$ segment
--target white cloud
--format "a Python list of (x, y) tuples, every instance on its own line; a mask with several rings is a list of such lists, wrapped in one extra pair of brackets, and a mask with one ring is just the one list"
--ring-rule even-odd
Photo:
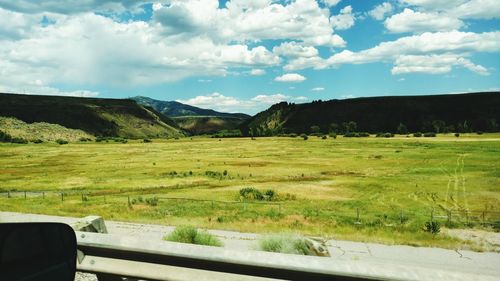
[(275, 104), (284, 101), (288, 100), (292, 97), (281, 94), (276, 94), (272, 95), (258, 95), (251, 99), (253, 101), (266, 104)]
[(313, 57), (318, 55), (318, 51), (315, 47), (309, 46), (304, 46), (296, 42), (285, 42), (280, 45), (273, 48), (273, 53), (280, 56), (291, 57), (291, 58), (298, 57)]
[(261, 76), (266, 74), (266, 71), (263, 69), (253, 69), (250, 71), (250, 75), (255, 76)]
[(300, 41), (308, 45), (338, 47), (345, 46), (345, 41), (337, 35), (333, 34), (333, 30), (329, 25), (329, 12), (321, 8), (315, 0), (300, 0), (288, 2), (282, 4), (269, 1), (231, 1), (226, 3), (226, 8), (220, 9), (218, 0), (172, 0), (170, 5), (164, 6), (153, 13), (154, 20), (162, 25), (167, 34), (189, 34), (189, 36), (206, 36), (217, 42), (242, 42), (264, 40), (293, 40)]
[(198, 79), (198, 82), (203, 83), (210, 83), (213, 81), (210, 79)]
[(463, 26), (463, 22), (456, 18), (448, 16), (444, 13), (426, 12), (416, 12), (407, 8), (402, 12), (385, 19), (385, 27), (391, 32), (397, 33), (406, 32), (416, 32), (457, 30)]
[(488, 70), (482, 66), (473, 64), (470, 60), (451, 54), (444, 54), (442, 55), (419, 56), (411, 55), (404, 55), (400, 56), (396, 59), (395, 64), (391, 71), (392, 74), (422, 73), (433, 74), (440, 74), (449, 73), (454, 66), (461, 66), (466, 68), (481, 75), (489, 75)]
[[(383, 42), (372, 48), (356, 52), (347, 50), (337, 53), (326, 59), (318, 57), (311, 58), (307, 61), (302, 60), (301, 62), (291, 61), (285, 68), (296, 70), (307, 68), (317, 68), (338, 67), (344, 64), (361, 64), (377, 62), (394, 62), (402, 56), (428, 56), (444, 54), (455, 55), (456, 59), (447, 61), (453, 66), (459, 65), (465, 67), (470, 70), (483, 75), (488, 72), (484, 67), (472, 64), (467, 58), (473, 52), (500, 52), (500, 31), (479, 33), (452, 31), (450, 32), (439, 32), (431, 33), (427, 32), (422, 34), (399, 38), (395, 41)], [(437, 71), (429, 68), (430, 73)], [(443, 63), (439, 66), (443, 67)], [(448, 60), (441, 60), (445, 62)]]
[(289, 73), (281, 76), (276, 77), (274, 80), (274, 81), (281, 82), (302, 82), (306, 80), (306, 77), (296, 73)]
[(331, 25), (334, 30), (345, 30), (350, 28), (354, 25), (355, 21), (355, 17), (352, 13), (352, 7), (349, 5), (340, 10), (340, 14), (330, 17), (330, 21)]
[(280, 94), (270, 94), (272, 95), (261, 94), (249, 99), (240, 99), (235, 97), (227, 96), (216, 92), (208, 95), (202, 95), (186, 100), (177, 100), (178, 102), (204, 108), (208, 108), (224, 112), (245, 112), (254, 113), (266, 109), (270, 105), (285, 101), (294, 102), (303, 102), (308, 100), (308, 97), (299, 96), (297, 97)]
[(377, 6), (372, 10), (367, 13), (373, 18), (377, 20), (381, 20), (385, 19), (386, 15), (390, 14), (393, 10), (394, 9), (392, 5), (388, 2), (385, 2)]
[(321, 0), (323, 3), (329, 7), (332, 7), (337, 5), (341, 0)]
[[(0, 7), (11, 10), (26, 13), (32, 13), (34, 14), (44, 12), (48, 12), (62, 14), (74, 14), (78, 13), (99, 11), (100, 12), (113, 12), (120, 13), (126, 11), (139, 12), (141, 11), (140, 6), (151, 1), (143, 0), (129, 0), (125, 1), (117, 0), (87, 0), (83, 1), (61, 0), (57, 1), (51, 0), (39, 0), (35, 1), (29, 0), (0, 0)], [(168, 0), (164, 0), (163, 2), (168, 2)]]
[(311, 91), (318, 91), (316, 92), (320, 91), (324, 91), (326, 89), (323, 87), (314, 87), (316, 88), (312, 88)]
[(500, 6), (497, 0), (400, 0), (401, 4), (413, 6), (419, 10), (428, 11), (436, 11), (443, 12), (451, 16), (462, 19), (485, 19), (500, 18)]

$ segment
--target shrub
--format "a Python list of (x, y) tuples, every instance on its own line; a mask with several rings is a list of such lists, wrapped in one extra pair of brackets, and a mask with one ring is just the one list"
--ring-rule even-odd
[(56, 139), (58, 140), (54, 141), (60, 145), (68, 144), (69, 142), (65, 140), (61, 139)]
[(377, 133), (376, 136), (377, 137), (391, 138), (394, 137), (394, 134), (390, 133), (391, 132), (387, 132), (385, 133)]
[(239, 193), (242, 198), (244, 199), (255, 200), (260, 200), (258, 201), (264, 200), (264, 196), (263, 195), (259, 190), (252, 187), (246, 187), (248, 188), (244, 188), (240, 189)]
[(337, 134), (335, 133), (330, 133), (329, 136), (335, 139), (337, 138)]
[(431, 221), (427, 221), (425, 224), (425, 231), (434, 234), (438, 234), (440, 231), (440, 226), (439, 222)]
[(458, 138), (460, 135), (459, 133), (455, 133), (454, 136)]
[(327, 136), (325, 135), (323, 136), (322, 137), (323, 140), (327, 139)]
[(21, 144), (27, 144), (28, 142), (28, 141), (22, 138), (14, 137), (16, 138), (12, 138), (10, 142), (12, 143)]
[(422, 133), (421, 132), (417, 132), (412, 135), (415, 137), (422, 137)]
[(268, 201), (273, 201), (277, 199), (277, 194), (274, 190), (270, 189), (264, 192), (264, 199)]
[(436, 137), (436, 133), (432, 132), (427, 132), (422, 135), (425, 137)]
[(145, 199), (145, 201), (148, 205), (153, 206), (153, 207), (158, 205), (159, 200), (155, 195), (154, 197), (148, 198)]
[(12, 138), (8, 133), (1, 131), (0, 132), (0, 142), (10, 142)]
[(143, 143), (150, 143), (153, 141), (150, 139), (143, 139)]
[(91, 141), (91, 139), (89, 138), (84, 137), (80, 137), (79, 140), (80, 142), (84, 142)]
[(305, 134), (301, 134), (301, 136), (303, 139), (304, 140), (308, 140), (308, 136)]
[(263, 251), (281, 253), (289, 254), (308, 255), (315, 255), (309, 248), (305, 241), (301, 237), (293, 235), (287, 235), (284, 234), (280, 235), (273, 235), (265, 237), (259, 241), (259, 249)]
[(200, 231), (195, 228), (191, 226), (179, 226), (170, 234), (163, 239), (165, 240), (175, 242), (194, 244), (200, 245), (213, 246), (221, 247), (223, 244), (219, 239), (205, 231)]
[(43, 143), (43, 140), (39, 139), (36, 139), (32, 141), (33, 143), (38, 144)]
[(484, 133), (481, 131), (477, 131), (477, 133), (476, 131), (477, 135), (482, 135)]

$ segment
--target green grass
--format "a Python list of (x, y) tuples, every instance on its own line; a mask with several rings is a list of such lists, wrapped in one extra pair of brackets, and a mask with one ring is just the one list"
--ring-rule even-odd
[[(300, 138), (246, 138), (234, 139), (186, 138), (175, 140), (154, 140), (149, 144), (135, 139), (126, 143), (71, 143), (64, 145), (49, 143), (21, 145), (17, 144), (0, 144), (0, 191), (15, 190), (68, 192), (63, 203), (59, 195), (47, 193), (46, 198), (0, 198), (0, 210), (72, 216), (100, 215), (107, 219), (170, 225), (194, 224), (198, 227), (263, 233), (286, 232), (348, 240), (454, 248), (471, 248), (469, 244), (442, 234), (434, 235), (425, 231), (425, 224), (433, 213), (445, 228), (447, 219), (440, 218), (448, 211), (454, 211), (452, 228), (490, 228), (479, 225), (482, 211), (498, 210), (500, 203), (500, 134), (464, 134), (457, 138), (450, 134), (433, 138), (418, 138), (399, 136), (390, 139), (380, 138), (349, 138), (325, 139), (311, 137), (306, 142)], [(264, 204), (211, 202), (210, 200), (227, 201), (240, 201), (240, 190), (247, 187), (277, 192), (281, 206)], [(203, 199), (208, 201), (165, 200), (161, 197)], [(160, 198), (155, 206), (139, 199), (156, 197)], [(486, 221), (500, 221), (497, 215), (486, 213)], [(80, 192), (89, 193), (88, 200), (82, 202)], [(481, 212), (469, 214), (469, 222), (465, 213), (467, 209)], [(127, 195), (136, 202), (129, 205)]]
[(198, 230), (192, 226), (179, 226), (170, 234), (164, 237), (164, 240), (175, 242), (194, 244), (199, 245), (214, 246), (221, 247), (223, 244), (219, 239), (205, 231)]
[(263, 251), (289, 254), (308, 255), (315, 255), (309, 248), (305, 242), (301, 237), (295, 235), (285, 234), (279, 235), (270, 235), (263, 238), (259, 241), (259, 249)]

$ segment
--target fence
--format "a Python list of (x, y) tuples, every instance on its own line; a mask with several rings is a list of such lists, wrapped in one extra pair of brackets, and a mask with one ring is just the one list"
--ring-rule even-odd
[[(209, 204), (212, 209), (225, 210), (233, 210), (238, 209), (243, 212), (251, 210), (250, 206), (266, 207), (268, 211), (273, 211), (280, 215), (284, 213), (286, 207), (286, 203), (276, 202), (242, 201), (229, 201), (189, 198), (147, 195), (129, 194), (102, 194), (98, 195), (89, 193), (69, 192), (47, 191), (9, 191), (7, 192), (0, 192), (0, 199), (18, 198), (19, 199), (38, 198), (42, 200), (58, 198), (63, 203), (69, 200), (81, 200), (81, 202), (96, 203), (121, 203), (126, 205), (131, 208), (136, 204), (148, 204), (154, 207), (158, 205), (161, 201), (166, 202), (175, 202), (181, 205), (190, 202)], [(341, 218), (345, 221), (351, 222), (355, 225), (374, 225), (374, 219), (377, 219), (376, 223), (389, 227), (399, 224), (404, 224), (410, 219), (424, 219), (427, 221), (435, 221), (443, 223), (450, 226), (454, 224), (491, 226), (496, 229), (500, 229), (500, 211), (492, 210), (447, 210), (432, 208), (425, 210), (416, 211), (404, 210), (390, 210), (384, 213), (374, 213), (358, 208), (353, 211), (349, 212), (338, 213), (334, 211), (320, 210), (316, 210), (316, 212), (330, 212), (332, 217)], [(301, 213), (305, 217), (315, 217), (315, 214)]]

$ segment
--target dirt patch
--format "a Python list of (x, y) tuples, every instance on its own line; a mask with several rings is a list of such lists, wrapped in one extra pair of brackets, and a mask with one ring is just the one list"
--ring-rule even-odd
[(444, 233), (452, 237), (457, 238), (461, 240), (469, 241), (473, 243), (486, 251), (491, 251), (495, 252), (500, 253), (500, 233), (496, 232), (492, 232), (483, 230), (465, 229), (443, 229), (443, 233)]

